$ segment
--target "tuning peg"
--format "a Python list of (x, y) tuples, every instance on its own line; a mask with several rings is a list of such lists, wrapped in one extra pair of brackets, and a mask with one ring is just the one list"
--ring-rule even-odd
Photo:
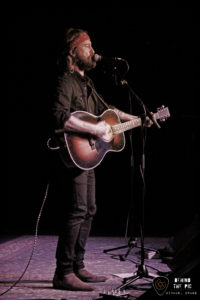
[(157, 111), (163, 110), (165, 107), (163, 104), (162, 106), (157, 108)]
[(166, 118), (161, 118), (160, 120), (161, 122), (165, 122), (166, 120)]

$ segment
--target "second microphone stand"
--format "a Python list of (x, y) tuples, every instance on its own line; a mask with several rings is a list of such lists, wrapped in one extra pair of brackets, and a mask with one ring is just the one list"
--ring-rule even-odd
[[(152, 278), (155, 276), (150, 275), (144, 263), (145, 258), (144, 235), (144, 214), (145, 186), (145, 176), (144, 178), (145, 170), (145, 150), (146, 128), (143, 124), (148, 116), (156, 126), (158, 129), (160, 126), (154, 118), (150, 111), (136, 93), (135, 93), (126, 80), (121, 80), (121, 85), (126, 85), (129, 91), (129, 95), (132, 95), (138, 102), (142, 107), (144, 112), (141, 129), (141, 137), (142, 143), (141, 152), (140, 171), (142, 179), (142, 198), (140, 212), (140, 226), (139, 224), (140, 229), (141, 249), (140, 253), (141, 255), (140, 262), (137, 266), (137, 271), (130, 277), (124, 279), (124, 283), (120, 286), (115, 289), (117, 290), (121, 290), (129, 285), (136, 280), (144, 277), (147, 278)], [(125, 260), (128, 255), (133, 247), (137, 247), (137, 242), (135, 238), (130, 238), (128, 245), (110, 249), (104, 250), (104, 253), (111, 251), (128, 247), (127, 253), (123, 256), (121, 256), (121, 260)], [(132, 136), (130, 132), (131, 157), (131, 177), (133, 176), (133, 172), (134, 164), (133, 155)], [(132, 104), (130, 100), (130, 112), (132, 115)], [(146, 249), (152, 251), (157, 251), (154, 249)]]

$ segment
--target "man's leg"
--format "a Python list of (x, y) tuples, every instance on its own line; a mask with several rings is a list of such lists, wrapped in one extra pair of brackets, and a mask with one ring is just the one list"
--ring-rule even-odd
[(76, 258), (74, 262), (74, 270), (76, 271), (80, 269), (84, 268), (84, 257), (86, 244), (90, 233), (92, 221), (94, 216), (96, 212), (96, 208), (95, 189), (95, 177), (94, 170), (89, 170), (91, 171), (87, 171), (87, 195), (86, 197), (87, 201), (86, 206), (87, 204), (87, 212), (85, 216), (83, 221), (80, 226), (79, 235), (76, 242), (75, 250)]
[(76, 254), (76, 258), (74, 262), (74, 270), (77, 276), (82, 280), (88, 282), (101, 282), (106, 280), (107, 278), (104, 276), (98, 276), (93, 274), (89, 272), (85, 269), (84, 261), (84, 257), (86, 244), (90, 231), (93, 218), (96, 212), (95, 186), (95, 177), (94, 170), (91, 170), (87, 172), (87, 214), (84, 220), (81, 224), (78, 238), (76, 244), (75, 252)]
[[(70, 289), (79, 290), (92, 290), (91, 288), (82, 282), (75, 276), (74, 271), (74, 260), (76, 259), (76, 255), (75, 251), (77, 242), (80, 238), (80, 233), (82, 231), (81, 238), (85, 240), (85, 236), (88, 236), (91, 224), (88, 228), (87, 223), (82, 227), (85, 228), (81, 230), (82, 224), (84, 224), (87, 213), (87, 171), (81, 171), (77, 169), (70, 170), (70, 179), (69, 177), (65, 188), (70, 196), (65, 199), (66, 203), (66, 214), (61, 231), (58, 242), (56, 254), (57, 263), (56, 276), (56, 280), (54, 280), (54, 286), (56, 285), (58, 288), (62, 286)], [(70, 277), (70, 282), (63, 284), (65, 280)], [(57, 277), (65, 279), (61, 282), (60, 280), (58, 284)], [(72, 188), (71, 194), (68, 192)], [(72, 281), (71, 276), (73, 276)]]

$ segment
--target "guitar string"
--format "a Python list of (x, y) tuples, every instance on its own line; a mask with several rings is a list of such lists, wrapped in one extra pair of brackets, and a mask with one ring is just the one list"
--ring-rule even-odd
[(118, 134), (125, 131), (130, 129), (133, 128), (133, 123), (134, 125), (134, 127), (140, 126), (141, 124), (141, 120), (139, 117), (138, 119), (125, 122), (126, 123), (120, 123), (112, 126), (112, 129), (114, 134)]

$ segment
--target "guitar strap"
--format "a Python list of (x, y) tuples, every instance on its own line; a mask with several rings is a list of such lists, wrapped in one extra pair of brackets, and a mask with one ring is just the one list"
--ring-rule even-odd
[(92, 91), (104, 105), (107, 109), (111, 108), (109, 106), (98, 93), (95, 89), (88, 80), (88, 83), (87, 83), (89, 87), (90, 87)]

